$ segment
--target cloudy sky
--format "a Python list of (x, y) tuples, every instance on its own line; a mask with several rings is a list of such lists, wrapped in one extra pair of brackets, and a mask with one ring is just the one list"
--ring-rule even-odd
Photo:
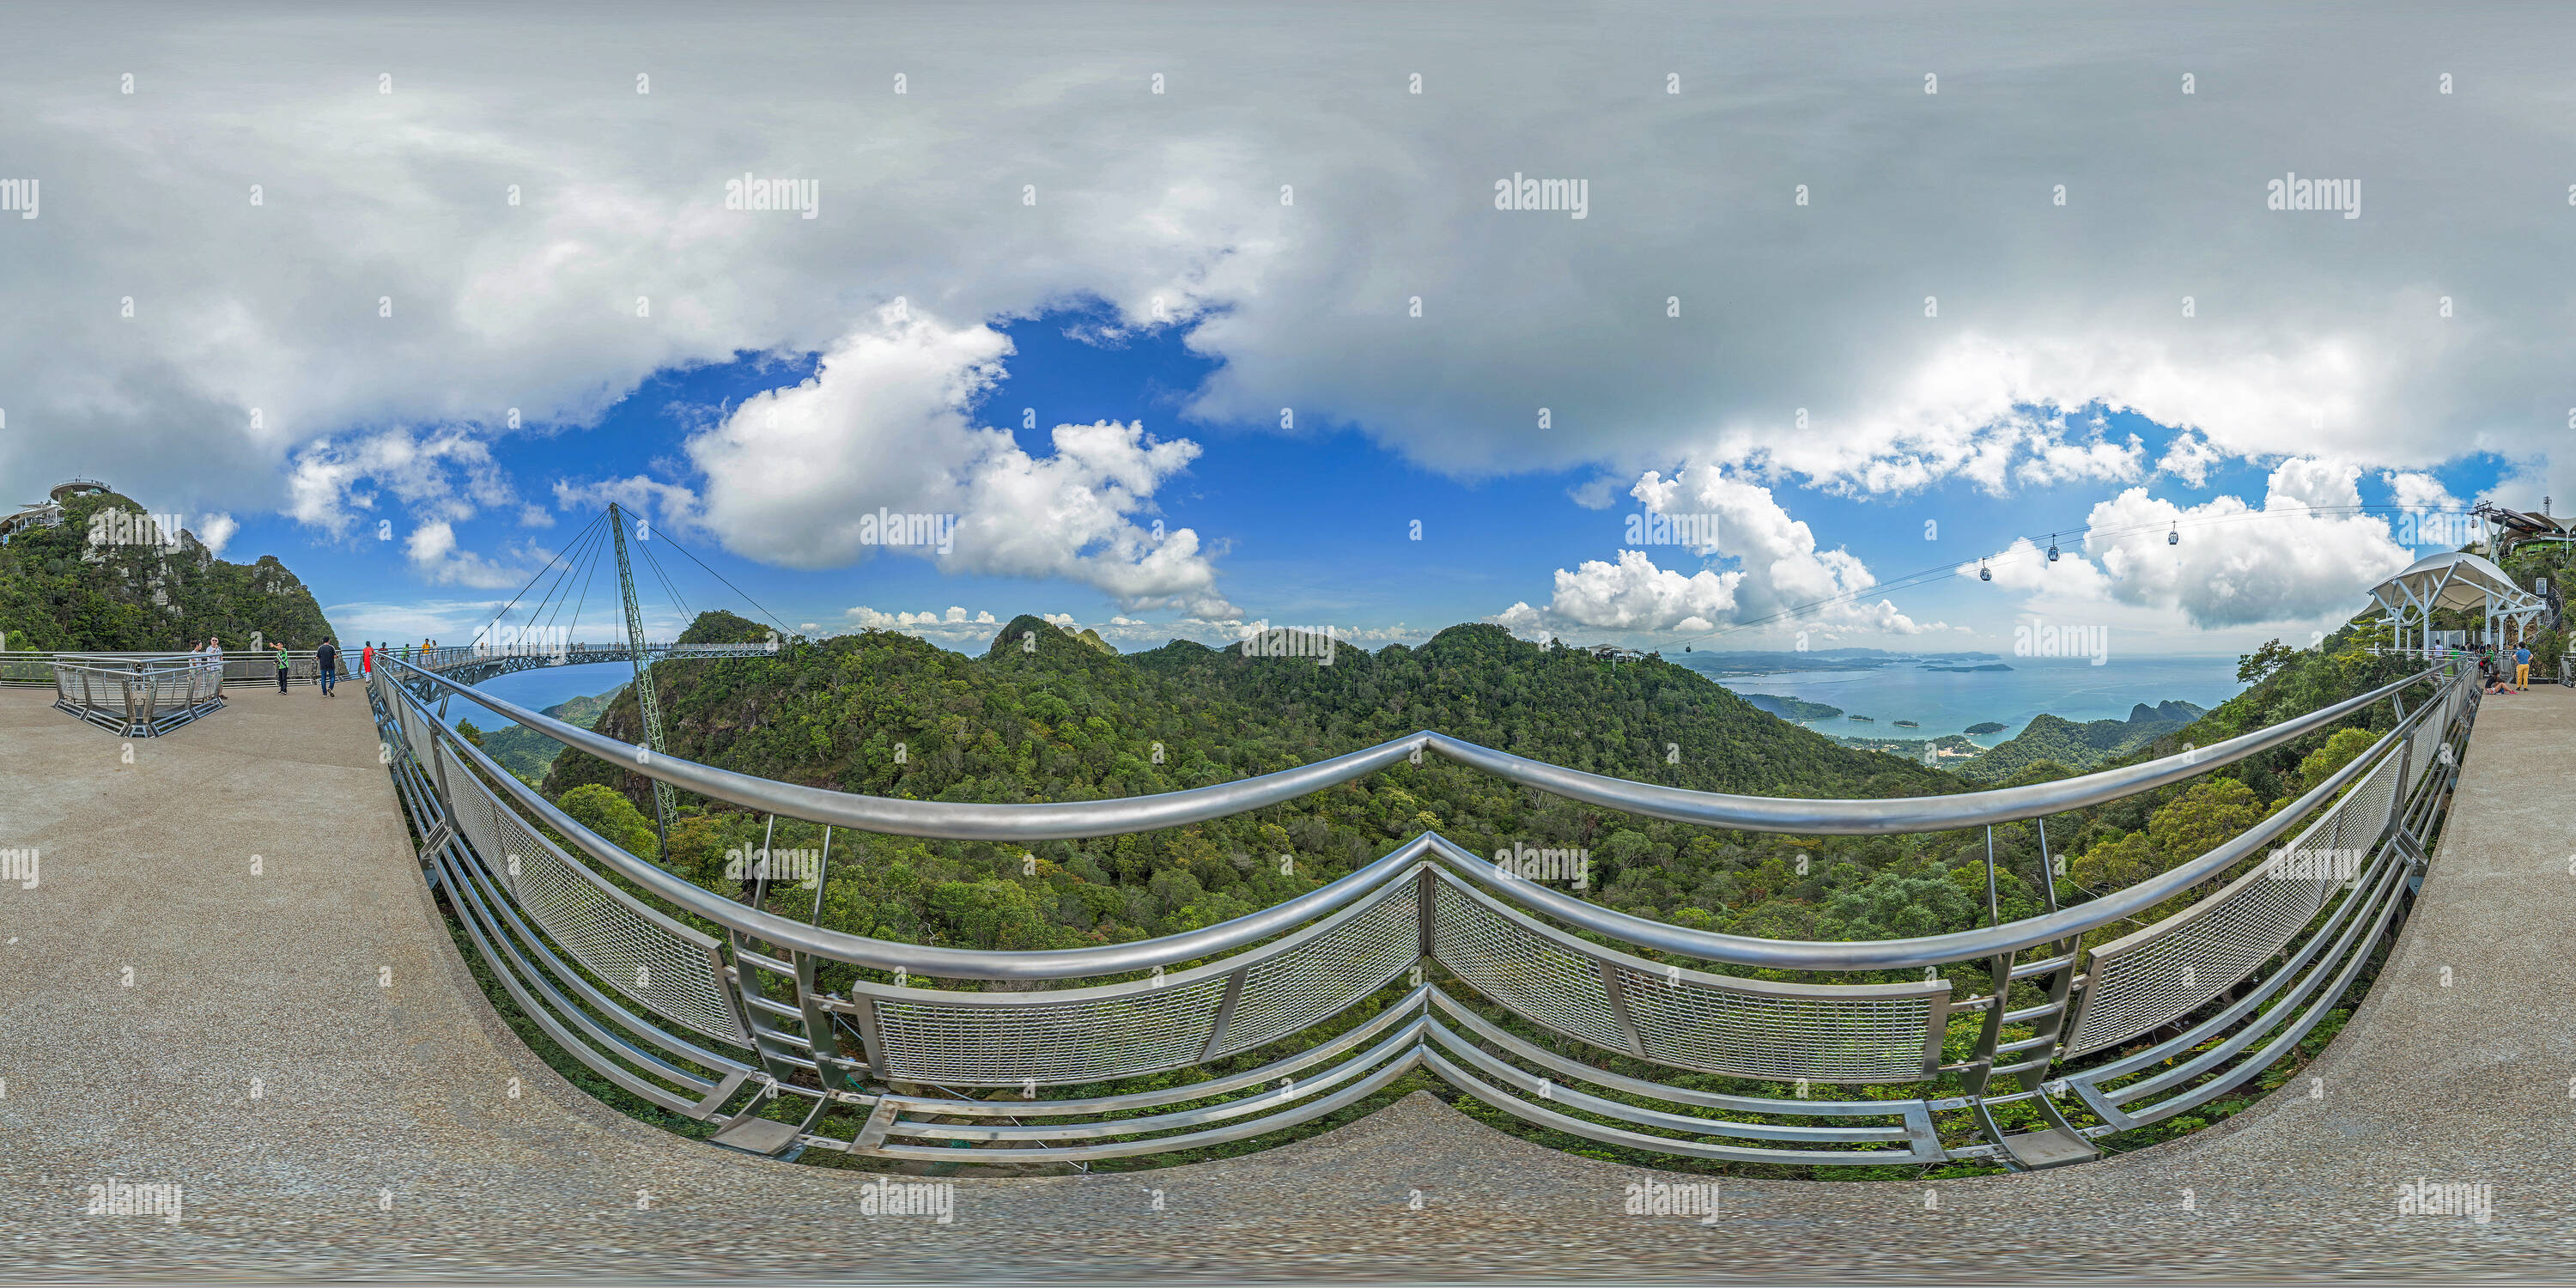
[[(0, 62), (0, 274), (0, 504), (77, 473), (105, 479), (242, 558), (279, 554), (351, 636), (464, 638), (582, 538), (610, 499), (646, 515), (673, 585), (647, 593), (656, 620), (750, 599), (798, 630), (897, 626), (973, 647), (1019, 611), (1090, 624), (1130, 648), (1267, 621), (1407, 640), (1459, 621), (1666, 646), (1997, 648), (2029, 614), (2110, 626), (2125, 647), (2216, 653), (2342, 621), (2377, 580), (2457, 533), (2399, 510), (2576, 504), (2576, 13), (2537, 8), (2155, 5), (2120, 10), (1958, 6), (1112, 6), (351, 8), (12, 6)], [(878, 513), (936, 515), (931, 545), (887, 544)], [(608, 634), (614, 589), (591, 588), (583, 635)], [(2330, 209), (2272, 209), (2316, 179)]]

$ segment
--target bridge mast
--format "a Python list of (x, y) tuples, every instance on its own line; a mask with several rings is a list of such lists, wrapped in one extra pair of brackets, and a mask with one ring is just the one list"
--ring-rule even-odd
[[(645, 744), (651, 753), (663, 753), (666, 747), (658, 698), (650, 677), (646, 642), (626, 543), (625, 518), (619, 506), (611, 502), (609, 512), (631, 657), (635, 676), (634, 687), (644, 728)], [(655, 822), (663, 856), (667, 860), (667, 827), (673, 804), (672, 788), (657, 777), (651, 780), (656, 812)]]

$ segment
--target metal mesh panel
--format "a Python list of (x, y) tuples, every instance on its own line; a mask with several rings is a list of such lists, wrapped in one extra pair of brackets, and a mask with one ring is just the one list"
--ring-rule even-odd
[(541, 838), (523, 838), (527, 830), (509, 815), (510, 828), (505, 832), (501, 821), (508, 812), (479, 781), (472, 781), (463, 761), (450, 748), (439, 749), (445, 772), (454, 788), (452, 800), (445, 801), (449, 822), (464, 836), (504, 888), (516, 896), (517, 872), (509, 856), (524, 853), (545, 841)]
[(2427, 715), (2409, 738), (2410, 789), (2438, 765), (2438, 756), (2444, 731), (2456, 709), (2458, 695), (2449, 692), (2435, 702), (2437, 709)]
[(889, 1077), (963, 1086), (1067, 1085), (1145, 1074), (1198, 1062), (1211, 1034), (1225, 979), (1215, 977), (1098, 1000), (994, 1005), (958, 1005), (858, 995), (855, 1001), (875, 1006)]
[(1665, 1064), (1751, 1078), (1852, 1083), (1914, 1081), (1923, 1079), (1934, 1004), (1947, 994), (1836, 997), (1788, 995), (1718, 988), (1618, 965), (1623, 1003), (1649, 1057)]
[(435, 745), (434, 736), (428, 726), (431, 718), (411, 704), (398, 704), (403, 731), (414, 760), (425, 769), (435, 764)]
[(1220, 1054), (1243, 1050), (1294, 1032), (1343, 1010), (1357, 999), (1377, 990), (1416, 962), (1419, 951), (1419, 900), (1413, 883), (1388, 886), (1363, 911), (1336, 928), (1285, 953), (1246, 968), (1245, 985), (1229, 1020), (1227, 1036), (1217, 1050)]
[(599, 979), (659, 1015), (709, 1036), (739, 1043), (744, 1039), (719, 970), (715, 940), (654, 912), (570, 859), (505, 806), (471, 773), (451, 749), (441, 748), (456, 824), (511, 893), (518, 908), (568, 954)]
[(2385, 828), (2397, 798), (2398, 764), (2393, 756), (2383, 759), (2381, 764), (2347, 791), (2343, 804), (2336, 812), (2334, 848), (2345, 851), (2366, 851), (2373, 846)]
[(1490, 999), (1537, 1023), (1613, 1050), (1626, 1050), (1626, 1037), (1612, 1013), (1595, 959), (1578, 954), (1493, 912), (1444, 882), (1435, 887), (1434, 955), (1440, 963)]
[[(2093, 949), (2086, 993), (2067, 1056), (2077, 1056), (2121, 1042), (2192, 1012), (2246, 977), (2306, 928), (2338, 882), (2330, 868), (2315, 876), (2281, 876), (2267, 864), (2255, 868), (2204, 901), (2121, 940)], [(2373, 839), (2385, 823), (2394, 791), (2395, 765), (2383, 761), (2286, 848), (2294, 855), (2314, 855), (2324, 850), (2361, 848), (2362, 840), (2344, 841), (2365, 832)]]

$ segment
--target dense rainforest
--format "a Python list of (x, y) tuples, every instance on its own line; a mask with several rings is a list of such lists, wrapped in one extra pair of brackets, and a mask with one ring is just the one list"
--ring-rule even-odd
[(274, 555), (247, 565), (218, 560), (194, 534), (181, 530), (165, 540), (131, 540), (136, 534), (157, 535), (160, 529), (129, 521), (102, 523), (97, 530), (115, 539), (92, 542), (93, 518), (147, 514), (140, 503), (114, 492), (69, 497), (61, 526), (23, 531), (0, 547), (0, 627), (11, 649), (122, 651), (180, 650), (219, 636), (227, 649), (250, 649), (255, 633), (266, 643), (285, 642), (291, 649), (310, 649), (334, 632), (311, 593)]
[(2174, 733), (2207, 713), (2203, 707), (2170, 699), (2154, 706), (2138, 703), (2126, 720), (2106, 719), (2079, 723), (2046, 713), (2035, 716), (2022, 732), (1956, 768), (1961, 776), (1983, 783), (2004, 779), (2033, 764), (2051, 762), (2076, 770), (2089, 770), (2120, 757), (2167, 734)]
[[(1556, 765), (1692, 789), (1782, 796), (1887, 797), (1982, 787), (1906, 760), (1850, 749), (1762, 712), (1695, 672), (1653, 659), (1612, 665), (1572, 649), (1540, 647), (1483, 624), (1453, 627), (1417, 648), (1339, 649), (1332, 659), (1248, 656), (1184, 642), (1125, 656), (1023, 615), (973, 657), (887, 631), (795, 642), (776, 656), (663, 664), (654, 673), (673, 753), (773, 778), (877, 795), (988, 803), (1099, 799), (1193, 788), (1313, 762), (1426, 728)], [(1159, 833), (1022, 846), (836, 833), (820, 905), (823, 924), (877, 937), (993, 948), (1066, 947), (1170, 934), (1242, 915), (1329, 882), (1427, 828), (1482, 854), (1512, 845), (1585, 850), (1591, 865), (1584, 897), (1643, 917), (1746, 935), (1823, 940), (1926, 935), (2044, 911), (2040, 838), (2030, 823), (1995, 828), (1996, 908), (1988, 910), (1984, 831), (1897, 837), (1815, 837), (1733, 832), (1624, 816), (1524, 789), (1432, 757), (1273, 808)], [(2384, 703), (2344, 724), (2189, 783), (2047, 820), (2047, 852), (2066, 863), (2055, 893), (2069, 903), (2167, 869), (2267, 815), (2365, 747), (2390, 720)], [(710, 888), (745, 896), (739, 855), (762, 842), (766, 818), (687, 797), (661, 855), (643, 779), (579, 753), (555, 759), (544, 789), (596, 830)], [(2350, 627), (2307, 651), (2272, 645), (2244, 661), (2246, 692), (2184, 726), (2157, 711), (2159, 735), (2127, 749), (2124, 762), (2206, 744), (2365, 691), (2399, 675), (2400, 663), (2361, 652)], [(695, 640), (767, 638), (747, 619), (709, 613), (690, 629)], [(623, 694), (600, 716), (599, 731), (629, 741), (640, 735), (634, 699)], [(781, 820), (774, 849), (816, 848), (821, 829)], [(2041, 759), (2000, 781), (2041, 781), (2074, 771)], [(807, 916), (812, 892), (774, 891), (771, 906)]]

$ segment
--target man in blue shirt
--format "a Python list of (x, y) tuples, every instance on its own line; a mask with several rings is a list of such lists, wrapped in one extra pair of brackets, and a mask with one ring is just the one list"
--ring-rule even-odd
[(2514, 656), (2516, 667), (2516, 686), (2519, 691), (2528, 692), (2532, 654), (2526, 643), (2517, 647)]

